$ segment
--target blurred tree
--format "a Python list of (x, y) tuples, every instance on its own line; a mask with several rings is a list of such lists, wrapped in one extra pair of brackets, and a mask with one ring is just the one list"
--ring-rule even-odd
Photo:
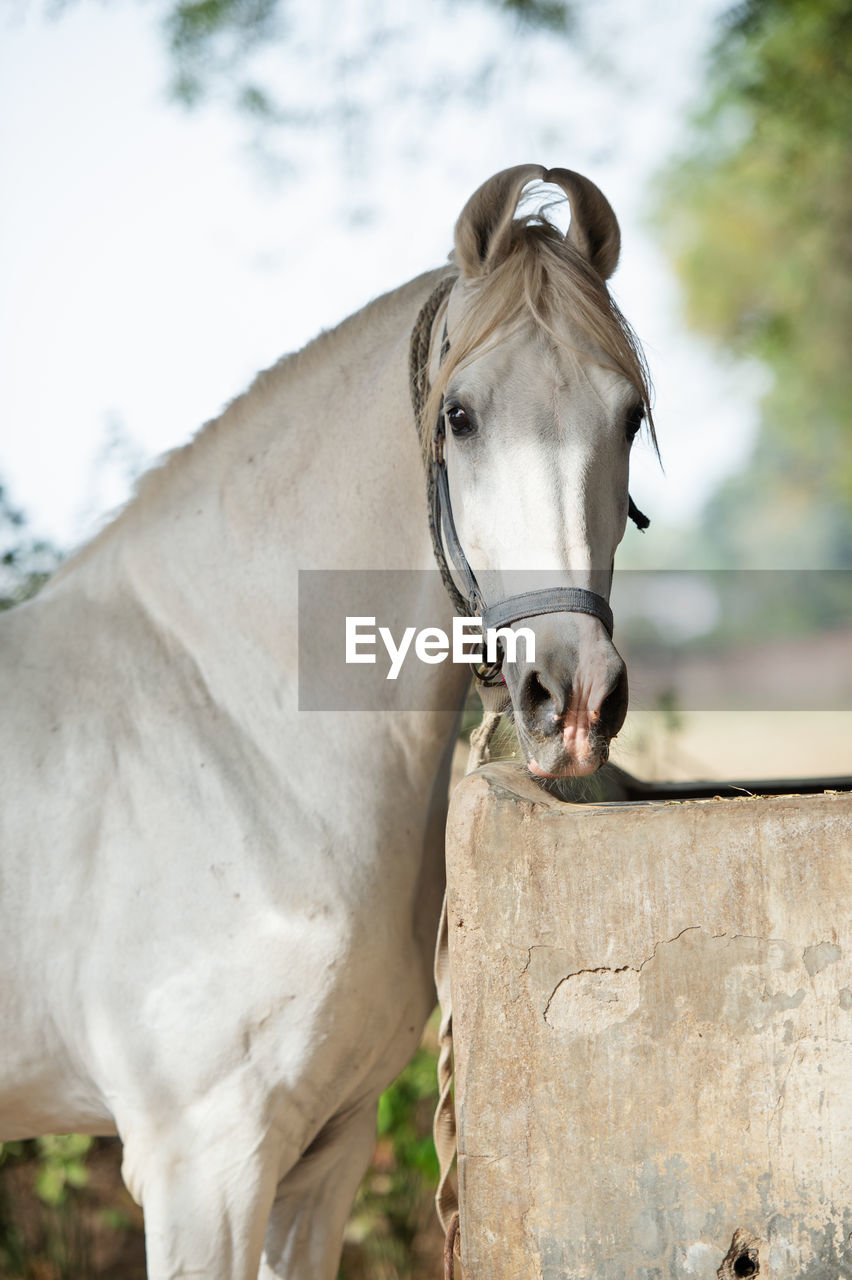
[[(253, 76), (252, 57), (278, 43), (285, 44), (295, 31), (294, 17), (287, 0), (169, 0), (165, 18), (165, 28), (176, 71), (174, 86), (177, 96), (190, 105), (223, 82), (238, 106), (252, 113), (273, 118), (280, 115), (280, 105), (268, 90), (261, 88)], [(385, 5), (372, 2), (354, 25), (359, 38), (346, 49), (339, 45), (339, 68), (345, 77), (357, 60), (367, 57), (394, 37), (404, 19), (404, 10), (398, 9), (388, 18)], [(558, 32), (570, 28), (574, 0), (486, 0), (490, 6), (515, 19), (520, 29), (542, 29)], [(343, 28), (349, 26), (343, 5), (333, 3), (318, 6), (326, 44), (333, 50)], [(286, 84), (278, 83), (278, 95), (286, 94)]]
[(34, 595), (56, 567), (60, 559), (58, 551), (47, 541), (33, 537), (26, 529), (26, 517), (9, 500), (4, 485), (0, 481), (0, 612)]
[(747, 0), (729, 12), (712, 63), (710, 100), (693, 122), (690, 154), (669, 168), (662, 185), (656, 213), (686, 294), (687, 317), (691, 324), (737, 354), (761, 358), (773, 373), (773, 384), (764, 401), (759, 439), (747, 471), (724, 485), (705, 513), (704, 524), (719, 564), (736, 564), (760, 558), (764, 564), (796, 566), (852, 565), (852, 366), (847, 353), (852, 297), (850, 293), (852, 157), (852, 3), (848, 0)]

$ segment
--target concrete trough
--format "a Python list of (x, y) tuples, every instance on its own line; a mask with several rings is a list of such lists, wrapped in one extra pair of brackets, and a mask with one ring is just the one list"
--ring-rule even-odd
[(448, 826), (448, 900), (458, 1128), (462, 1259), (466, 1280), (698, 1280), (754, 1275), (781, 1280), (852, 1280), (852, 795), (843, 792), (664, 800), (619, 779), (617, 793), (642, 799), (570, 805), (543, 792), (517, 765), (491, 764), (465, 779), (454, 792)]

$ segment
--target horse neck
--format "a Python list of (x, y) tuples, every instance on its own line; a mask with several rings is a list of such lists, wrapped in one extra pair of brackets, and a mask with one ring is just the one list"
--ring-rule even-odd
[[(275, 365), (188, 446), (142, 480), (136, 500), (62, 576), (68, 585), (85, 577), (88, 596), (131, 596), (161, 633), (189, 652), (220, 700), (235, 696), (266, 704), (271, 687), (278, 705), (296, 706), (296, 676), (293, 659), (298, 643), (298, 573), (300, 569), (432, 569), (424, 481), (408, 386), (408, 344), (413, 321), (439, 274), (431, 273), (378, 300), (297, 355)], [(464, 693), (465, 673), (447, 663), (421, 672), (429, 687), (420, 707), (434, 706), (437, 734), (421, 721), (422, 742), (440, 745), (449, 706)], [(434, 573), (429, 588), (435, 623), (448, 627), (451, 610)]]

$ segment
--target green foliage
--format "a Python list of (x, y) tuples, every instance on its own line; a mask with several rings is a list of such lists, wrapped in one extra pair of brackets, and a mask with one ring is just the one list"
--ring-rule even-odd
[[(737, 354), (757, 357), (770, 367), (775, 381), (763, 404), (763, 424), (757, 453), (744, 483), (727, 487), (708, 516), (716, 528), (723, 523), (729, 545), (727, 563), (750, 555), (773, 538), (779, 564), (852, 563), (852, 365), (845, 350), (852, 317), (850, 195), (852, 185), (852, 4), (849, 0), (749, 0), (732, 11), (715, 54), (709, 102), (693, 124), (693, 152), (670, 169), (661, 187), (658, 217), (686, 293), (687, 317), (691, 324)], [(798, 539), (803, 527), (811, 532), (803, 548)]]
[(279, 0), (179, 0), (168, 19), (172, 48), (176, 51), (201, 48), (212, 38), (231, 32), (249, 41), (257, 41), (268, 36), (273, 18), (279, 5)]
[(87, 1135), (70, 1134), (45, 1136), (36, 1140), (41, 1162), (41, 1167), (35, 1181), (35, 1191), (45, 1204), (58, 1205), (66, 1202), (69, 1188), (78, 1189), (86, 1185), (89, 1178), (84, 1159), (91, 1147), (93, 1139)]
[[(23, 1142), (0, 1143), (0, 1276), (25, 1280), (83, 1280), (92, 1275), (89, 1234), (81, 1216), (79, 1195), (89, 1180), (85, 1160), (94, 1140), (87, 1135), (59, 1135)], [(36, 1195), (26, 1215), (20, 1212), (21, 1197), (11, 1195), (5, 1175), (13, 1168), (22, 1174)]]
[[(253, 56), (275, 47), (287, 55), (292, 34), (286, 0), (170, 0), (165, 11), (164, 28), (174, 68), (173, 89), (176, 97), (188, 106), (194, 106), (215, 89), (224, 89), (238, 109), (257, 119), (280, 123), (294, 123), (299, 112), (273, 100), (274, 94), (254, 84)], [(493, 6), (515, 20), (521, 30), (543, 30), (562, 35), (573, 28), (575, 0), (490, 0)], [(375, 51), (394, 37), (395, 17), (391, 25), (379, 14), (372, 16), (361, 36), (365, 49)], [(349, 82), (355, 58), (351, 49), (342, 49), (338, 61), (338, 74)], [(314, 58), (334, 48), (335, 31), (333, 22), (328, 33), (328, 48), (307, 50), (303, 46), (296, 56)], [(315, 119), (317, 102), (302, 114), (304, 119)], [(339, 0), (342, 25), (344, 0)]]
[(436, 1053), (424, 1044), (395, 1082), (380, 1097), (377, 1118), (377, 1142), (372, 1164), (363, 1181), (347, 1228), (340, 1280), (409, 1280), (417, 1275), (432, 1274), (441, 1249), (433, 1202), (439, 1169), (431, 1135), (432, 1118), (437, 1100)]
[[(439, 1172), (438, 1162), (431, 1136), (431, 1119), (437, 1100), (437, 1067), (435, 1054), (422, 1047), (395, 1082), (380, 1096), (377, 1117), (378, 1138), (391, 1140), (395, 1158), (400, 1166), (415, 1172), (432, 1186), (436, 1185)], [(430, 1124), (429, 1133), (423, 1134), (422, 1118), (424, 1101)]]
[(501, 8), (520, 19), (528, 26), (548, 30), (561, 34), (573, 30), (574, 6), (562, 0), (501, 0)]
[(22, 1156), (25, 1144), (17, 1142), (0, 1143), (0, 1276), (17, 1277), (25, 1274), (27, 1248), (24, 1233), (6, 1189), (3, 1173), (4, 1167)]
[(45, 540), (32, 538), (26, 531), (26, 519), (23, 513), (11, 504), (1, 481), (0, 484), (0, 612), (33, 596), (48, 578), (59, 562), (59, 554), (53, 546)]
[[(176, 68), (175, 95), (191, 106), (203, 96), (206, 84), (212, 74), (230, 70), (255, 48), (277, 36), (280, 0), (178, 0), (167, 16), (165, 26), (170, 49)], [(247, 88), (242, 91), (245, 107), (251, 111), (254, 105), (245, 98), (260, 91)]]

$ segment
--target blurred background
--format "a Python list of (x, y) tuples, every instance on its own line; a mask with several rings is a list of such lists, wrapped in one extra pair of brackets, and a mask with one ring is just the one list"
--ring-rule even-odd
[[(474, 187), (499, 168), (526, 161), (576, 168), (601, 185), (622, 221), (623, 255), (612, 291), (645, 345), (657, 389), (655, 413), (664, 471), (646, 440), (635, 447), (630, 491), (653, 523), (645, 535), (630, 528), (620, 553), (614, 604), (631, 677), (632, 709), (613, 758), (643, 778), (747, 779), (852, 773), (852, 363), (849, 359), (852, 1), (830, 0), (311, 0), (5, 0), (0, 15), (0, 280), (0, 597), (5, 608), (33, 593), (58, 561), (99, 528), (158, 454), (181, 444), (266, 366), (384, 291), (447, 258), (454, 219)], [(2, 1147), (0, 1174), (0, 1277), (143, 1277), (139, 1213), (119, 1186), (117, 1144), (70, 1136)], [(428, 1135), (434, 1075), (428, 1034), (418, 1058), (381, 1101), (377, 1150), (351, 1222), (341, 1276), (401, 1280), (435, 1274), (440, 1242), (430, 1209), (434, 1159)], [(499, 749), (513, 755), (511, 731)]]

